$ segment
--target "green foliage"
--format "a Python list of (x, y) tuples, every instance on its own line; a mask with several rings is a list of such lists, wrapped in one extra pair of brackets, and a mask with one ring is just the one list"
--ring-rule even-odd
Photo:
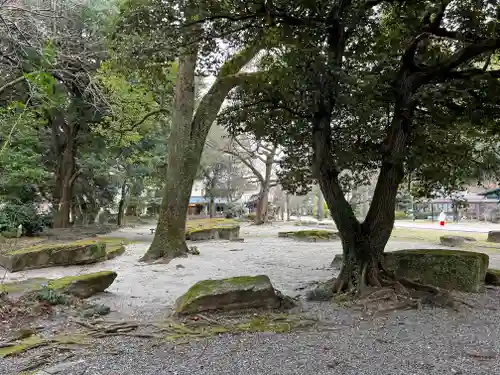
[(69, 298), (63, 294), (51, 288), (47, 285), (43, 285), (41, 290), (36, 293), (36, 299), (39, 301), (48, 303), (51, 305), (63, 305), (69, 303)]
[(33, 204), (15, 204), (7, 203), (0, 210), (0, 231), (16, 232), (19, 225), (22, 225), (24, 233), (29, 236), (36, 234), (43, 230), (43, 228), (50, 227), (52, 223), (51, 216), (46, 214), (45, 215), (38, 213)]

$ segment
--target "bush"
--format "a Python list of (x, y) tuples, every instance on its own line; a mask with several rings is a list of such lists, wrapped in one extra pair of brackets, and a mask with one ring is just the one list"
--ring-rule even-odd
[(408, 215), (403, 211), (396, 211), (395, 214), (395, 220), (403, 220), (408, 218)]
[(45, 215), (38, 213), (33, 205), (27, 204), (6, 204), (0, 211), (0, 232), (17, 232), (17, 228), (21, 224), (23, 228), (23, 232), (28, 236), (32, 236), (42, 231), (43, 229), (52, 225), (52, 215)]

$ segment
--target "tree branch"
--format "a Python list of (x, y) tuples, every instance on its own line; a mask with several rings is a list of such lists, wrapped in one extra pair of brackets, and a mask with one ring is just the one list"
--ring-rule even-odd
[(260, 183), (265, 183), (265, 180), (262, 174), (255, 167), (250, 161), (238, 153), (230, 150), (223, 150), (224, 153), (237, 157), (242, 163), (250, 169)]
[(11, 81), (0, 87), (0, 93), (26, 80), (25, 76), (21, 76)]

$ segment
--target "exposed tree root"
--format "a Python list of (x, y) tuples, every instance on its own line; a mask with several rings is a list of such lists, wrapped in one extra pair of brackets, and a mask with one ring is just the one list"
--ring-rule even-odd
[(454, 296), (449, 291), (430, 285), (424, 284), (404, 278), (396, 277), (394, 273), (388, 271), (380, 261), (375, 267), (366, 262), (357, 273), (354, 266), (344, 265), (333, 287), (335, 294), (350, 294), (357, 299), (357, 306), (361, 307), (363, 311), (373, 314), (386, 313), (391, 311), (411, 309), (421, 309), (424, 304), (444, 308), (449, 308), (457, 310), (462, 304), (473, 309), (473, 305)]

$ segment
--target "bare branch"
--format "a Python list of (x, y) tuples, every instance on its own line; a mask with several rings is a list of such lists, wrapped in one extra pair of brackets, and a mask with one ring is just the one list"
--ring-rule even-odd
[(16, 85), (19, 83), (23, 82), (26, 78), (23, 76), (21, 76), (7, 83), (1, 87), (0, 88), (0, 93), (1, 93), (7, 89)]

